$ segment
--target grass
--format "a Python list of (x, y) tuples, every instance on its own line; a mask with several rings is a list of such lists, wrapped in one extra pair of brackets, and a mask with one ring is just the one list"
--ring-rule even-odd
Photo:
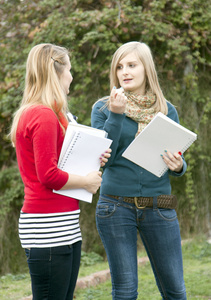
[(31, 295), (30, 277), (28, 273), (23, 273), (25, 274), (16, 275), (8, 274), (0, 278), (0, 299), (3, 300), (18, 300)]
[[(188, 300), (196, 299), (199, 300), (211, 300), (211, 245), (207, 243), (204, 238), (196, 238), (183, 244), (184, 272)], [(31, 294), (30, 285), (30, 279), (28, 273), (15, 275), (10, 274), (0, 277), (0, 300), (19, 300), (30, 295)], [(149, 263), (139, 266), (139, 300), (160, 300), (161, 298), (157, 289), (153, 274)], [(111, 300), (111, 285), (110, 280), (93, 288), (77, 290), (75, 294), (75, 300)], [(79, 278), (80, 277), (86, 276), (94, 272), (97, 272), (108, 268), (108, 264), (101, 261), (94, 255), (88, 262), (86, 256), (84, 256), (80, 270)], [(144, 256), (144, 251), (139, 255)]]
[[(211, 245), (207, 243), (205, 239), (198, 238), (191, 241), (184, 243), (182, 247), (183, 248), (184, 268), (184, 274), (186, 286), (187, 294), (187, 299), (207, 300), (211, 300)], [(139, 293), (138, 300), (161, 300), (160, 295), (156, 286), (155, 280), (149, 262), (144, 265), (139, 267), (139, 285), (138, 289)], [(77, 300), (111, 300), (111, 286), (110, 281), (107, 282), (96, 287), (84, 290), (77, 290), (75, 294)]]

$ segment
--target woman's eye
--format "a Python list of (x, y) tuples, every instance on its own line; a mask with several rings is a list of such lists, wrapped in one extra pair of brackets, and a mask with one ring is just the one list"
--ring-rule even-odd
[(120, 66), (117, 66), (117, 69), (122, 69), (122, 66), (118, 65)]
[(130, 67), (133, 68), (135, 67), (135, 64), (130, 64)]

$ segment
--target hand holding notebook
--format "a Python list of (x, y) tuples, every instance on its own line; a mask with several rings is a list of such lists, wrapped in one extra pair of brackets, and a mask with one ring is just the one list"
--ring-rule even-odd
[(171, 151), (172, 153), (179, 152), (184, 153), (196, 139), (197, 135), (191, 131), (159, 112), (153, 119), (144, 129), (134, 140), (123, 153), (122, 156), (130, 160), (136, 164), (144, 168), (155, 175), (160, 177), (169, 169), (161, 157), (161, 155), (165, 149)]
[[(73, 129), (66, 133), (70, 136), (66, 137), (65, 149), (61, 153), (59, 161), (58, 166), (61, 170), (68, 172), (70, 174), (85, 176), (93, 171), (98, 171), (100, 168), (100, 159), (101, 154), (105, 152), (110, 146), (112, 142), (112, 140), (105, 138), (105, 132), (99, 133), (96, 136), (96, 131), (94, 134), (94, 130), (90, 129), (89, 132), (82, 130), (78, 126)], [(92, 203), (92, 193), (86, 190), (87, 189), (73, 189), (54, 191), (54, 192), (59, 194)]]

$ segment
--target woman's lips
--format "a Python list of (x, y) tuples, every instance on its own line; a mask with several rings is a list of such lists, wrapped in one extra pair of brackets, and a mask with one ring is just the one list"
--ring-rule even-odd
[(124, 83), (128, 83), (131, 82), (132, 79), (124, 79), (123, 81)]

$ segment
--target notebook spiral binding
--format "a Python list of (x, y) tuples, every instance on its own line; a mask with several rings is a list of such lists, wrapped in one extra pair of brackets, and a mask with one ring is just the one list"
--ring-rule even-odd
[[(193, 139), (190, 138), (188, 143), (180, 150), (182, 153), (183, 154), (192, 144), (196, 139), (197, 138), (191, 138)], [(161, 170), (160, 171), (159, 176), (162, 176), (168, 169), (168, 167), (167, 166), (163, 166), (165, 167)]]
[(72, 154), (74, 148), (77, 141), (80, 137), (80, 133), (81, 132), (77, 131), (74, 136), (72, 140), (65, 153), (60, 165), (60, 167), (63, 171), (65, 168), (65, 166), (69, 156)]

